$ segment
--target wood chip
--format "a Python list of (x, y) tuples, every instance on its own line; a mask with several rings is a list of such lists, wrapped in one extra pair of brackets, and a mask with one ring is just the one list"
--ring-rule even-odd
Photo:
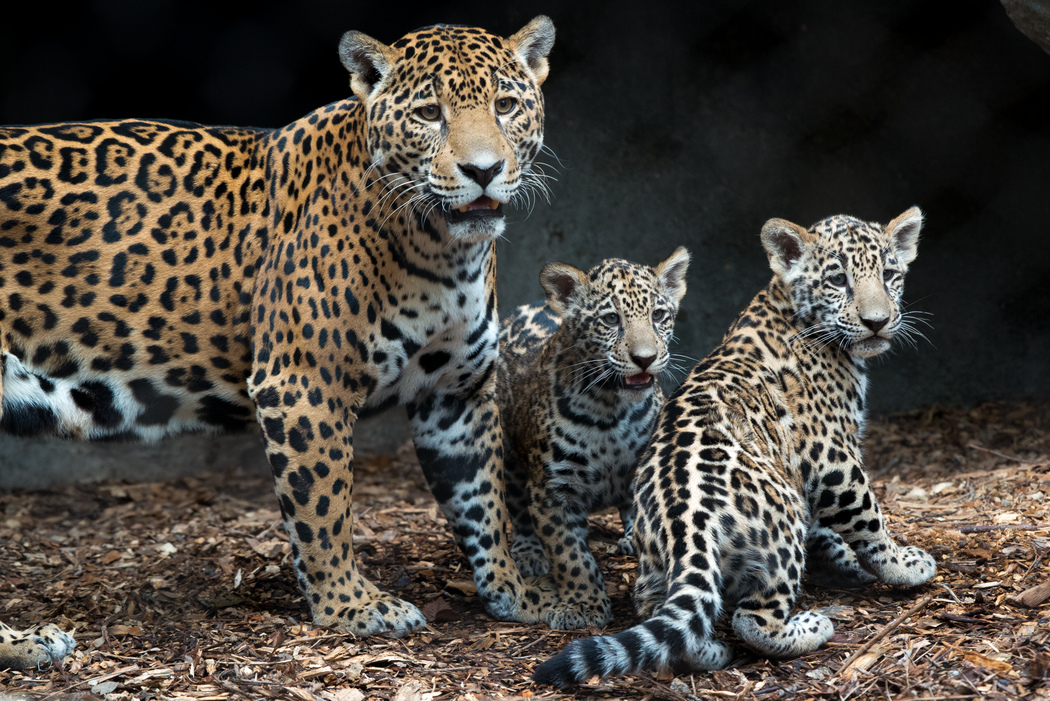
[[(494, 622), (475, 593), (471, 572), (428, 488), (410, 445), (392, 455), (357, 461), (354, 480), (355, 536), (362, 568), (378, 586), (421, 607), (429, 626), (398, 640), (378, 636), (362, 640), (311, 624), (292, 572), (289, 545), (267, 471), (238, 470), (149, 484), (104, 483), (0, 494), (0, 609), (4, 621), (20, 626), (49, 619), (74, 632), (79, 646), (62, 668), (0, 673), (0, 689), (37, 698), (155, 698), (211, 701), (272, 698), (293, 701), (361, 701), (406, 696), (405, 701), (568, 698), (528, 681), (534, 667), (567, 644), (595, 631), (551, 631), (546, 625)], [(870, 422), (866, 447), (869, 473), (894, 537), (932, 552), (939, 564), (935, 580), (916, 590), (896, 590), (880, 584), (843, 592), (805, 584), (797, 606), (833, 617), (836, 637), (811, 655), (789, 660), (763, 660), (736, 644), (731, 628), (720, 624), (718, 635), (737, 647), (734, 669), (674, 676), (646, 673), (590, 682), (576, 695), (602, 701), (625, 698), (679, 701), (710, 698), (761, 701), (781, 699), (990, 698), (1029, 698), (1050, 681), (1050, 401), (987, 404), (963, 409), (934, 408)], [(637, 560), (607, 551), (623, 530), (612, 509), (591, 517), (592, 548), (608, 585), (615, 618), (606, 631), (613, 634), (637, 622), (630, 598)]]
[(1035, 608), (1050, 598), (1050, 581), (1048, 581), (1025, 590), (1014, 597), (1009, 598), (1011, 602), (1029, 608)]

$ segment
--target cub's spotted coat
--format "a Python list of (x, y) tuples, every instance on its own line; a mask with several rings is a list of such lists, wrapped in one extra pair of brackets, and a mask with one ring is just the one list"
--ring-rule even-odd
[(722, 611), (731, 612), (733, 629), (742, 642), (765, 656), (791, 657), (812, 651), (832, 637), (832, 625), (826, 617), (806, 611), (791, 616), (805, 567), (826, 581), (855, 586), (878, 580), (906, 588), (926, 582), (935, 572), (934, 558), (916, 547), (900, 547), (891, 540), (862, 464), (866, 358), (882, 353), (908, 327), (900, 303), (905, 271), (915, 257), (923, 214), (913, 207), (884, 227), (845, 216), (830, 217), (807, 229), (776, 218), (766, 223), (761, 236), (775, 277), (733, 324), (720, 346), (698, 365), (665, 405), (635, 477), (636, 541), (640, 566), (634, 598), (643, 623), (614, 636), (578, 640), (535, 670), (537, 681), (565, 687), (590, 678), (656, 668), (713, 669), (727, 665), (731, 648), (713, 638), (713, 624)]
[[(414, 32), (388, 46), (357, 32), (346, 33), (338, 49), (355, 97), (328, 105), (279, 130), (260, 130), (138, 120), (0, 128), (0, 428), (24, 436), (55, 434), (78, 438), (157, 438), (188, 430), (228, 430), (261, 423), (299, 582), (315, 622), (359, 634), (404, 634), (426, 623), (416, 607), (380, 590), (362, 576), (351, 548), (353, 428), (359, 417), (395, 404), (407, 404), (417, 451), (427, 478), (474, 570), (477, 589), (496, 618), (543, 622), (555, 596), (523, 582), (505, 539), (501, 427), (495, 397), (497, 341), (494, 240), (504, 231), (503, 206), (539, 187), (534, 162), (544, 140), (542, 84), (555, 32), (549, 19), (540, 16), (507, 40), (477, 28), (439, 25)], [(0, 641), (0, 661), (15, 667), (48, 661), (65, 653), (63, 641), (52, 646), (4, 627)]]
[(669, 350), (678, 306), (686, 290), (687, 251), (682, 247), (655, 269), (618, 259), (607, 260), (586, 273), (566, 264), (552, 263), (543, 268), (539, 279), (547, 295), (547, 306), (522, 306), (504, 321), (501, 329), (498, 392), (504, 426), (508, 503), (516, 532), (512, 552), (523, 574), (541, 575), (551, 569), (562, 600), (547, 614), (550, 627), (565, 629), (608, 624), (612, 614), (603, 579), (587, 543), (589, 512), (612, 506), (619, 507), (625, 530), (620, 549), (633, 553), (630, 543), (633, 519), (630, 486), (639, 453), (649, 437), (663, 397), (654, 379), (672, 362)]

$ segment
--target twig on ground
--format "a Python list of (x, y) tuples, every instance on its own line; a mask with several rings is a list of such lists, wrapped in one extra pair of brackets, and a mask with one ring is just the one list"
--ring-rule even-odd
[(909, 609), (900, 615), (867, 641), (851, 655), (836, 673), (836, 677), (842, 676), (852, 665), (858, 658), (872, 648), (877, 642), (881, 640), (898, 627), (904, 621), (925, 609), (933, 599), (935, 597), (931, 594), (926, 596)]

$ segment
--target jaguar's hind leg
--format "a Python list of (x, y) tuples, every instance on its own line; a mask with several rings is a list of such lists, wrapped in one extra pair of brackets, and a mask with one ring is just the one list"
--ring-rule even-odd
[(732, 620), (734, 631), (747, 646), (764, 655), (779, 658), (793, 657), (811, 652), (829, 640), (833, 633), (833, 626), (828, 618), (815, 613), (804, 611), (791, 616), (800, 588), (805, 555), (800, 546), (802, 532), (797, 532), (798, 539), (788, 537), (779, 544), (771, 544), (769, 557), (757, 560), (753, 575), (742, 581), (743, 591), (737, 600)]

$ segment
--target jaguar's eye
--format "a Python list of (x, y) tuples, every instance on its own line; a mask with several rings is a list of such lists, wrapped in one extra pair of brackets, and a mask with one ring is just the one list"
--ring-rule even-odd
[(888, 282), (892, 280), (896, 274), (896, 271), (890, 269), (886, 269), (883, 273), (883, 281)]
[(440, 107), (436, 104), (429, 104), (418, 108), (415, 110), (415, 114), (425, 121), (437, 121), (441, 116), (441, 112)]
[(832, 285), (839, 287), (846, 285), (847, 277), (844, 272), (839, 272), (829, 277), (828, 280)]
[(499, 115), (507, 115), (514, 111), (518, 103), (517, 99), (510, 97), (504, 97), (506, 98), (501, 98), (495, 101), (494, 106), (495, 112)]
[(606, 325), (610, 327), (618, 327), (620, 324), (620, 317), (618, 313), (614, 312), (610, 312), (605, 314), (600, 317), (601, 322)]
[(655, 322), (660, 322), (667, 318), (668, 313), (666, 309), (661, 308), (653, 309), (652, 316), (652, 320)]

